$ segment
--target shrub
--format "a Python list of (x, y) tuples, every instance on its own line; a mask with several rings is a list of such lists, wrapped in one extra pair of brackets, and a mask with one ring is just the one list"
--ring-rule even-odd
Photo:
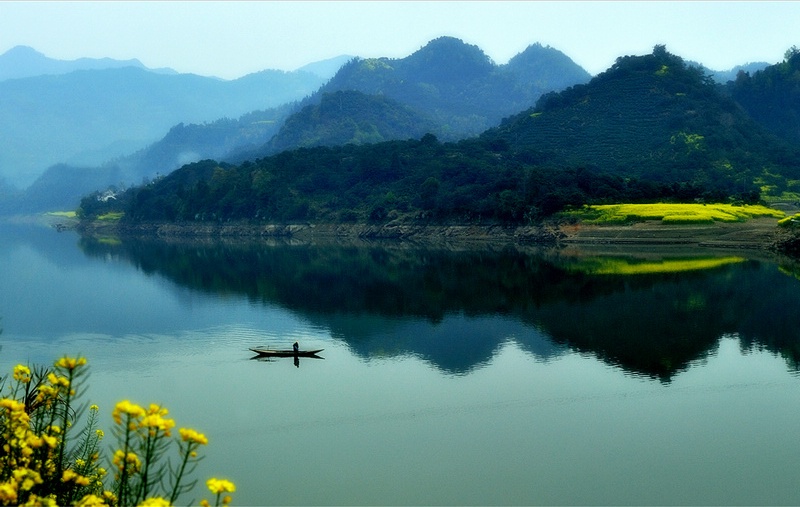
[[(188, 480), (199, 462), (198, 449), (209, 441), (203, 434), (189, 428), (180, 428), (177, 436), (173, 436), (174, 420), (167, 417), (168, 409), (152, 404), (146, 409), (127, 400), (118, 403), (112, 412), (114, 423), (112, 433), (116, 440), (113, 456), (107, 460), (110, 472), (103, 465), (101, 446), (106, 434), (97, 427), (99, 407), (78, 403), (87, 372), (86, 359), (65, 356), (56, 361), (51, 368), (16, 365), (11, 379), (0, 378), (0, 477), (0, 505), (76, 505), (141, 506), (170, 505), (194, 487), (196, 480)], [(209, 490), (216, 495), (216, 505), (227, 505), (232, 499), (221, 494), (236, 490), (232, 482), (212, 478), (207, 483)], [(174, 463), (166, 457), (173, 447), (177, 449), (177, 459)], [(204, 499), (200, 504), (211, 505)]]

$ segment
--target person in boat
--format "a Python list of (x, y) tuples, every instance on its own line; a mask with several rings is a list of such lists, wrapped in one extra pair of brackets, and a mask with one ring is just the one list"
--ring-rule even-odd
[(294, 354), (298, 354), (299, 350), (299, 347), (298, 342), (294, 342), (293, 346), (293, 350)]

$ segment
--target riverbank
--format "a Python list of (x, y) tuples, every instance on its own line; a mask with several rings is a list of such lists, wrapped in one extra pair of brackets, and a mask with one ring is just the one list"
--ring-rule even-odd
[(675, 225), (654, 221), (646, 221), (623, 225), (592, 225), (579, 222), (549, 222), (538, 225), (513, 227), (497, 225), (425, 225), (392, 223), (379, 225), (361, 224), (298, 224), (276, 225), (186, 223), (150, 223), (134, 225), (100, 221), (72, 224), (82, 234), (92, 236), (143, 236), (167, 239), (223, 239), (282, 239), (300, 242), (385, 240), (424, 243), (453, 243), (543, 245), (607, 245), (650, 246), (679, 245), (687, 247), (776, 250), (791, 234), (778, 226), (775, 218), (755, 218), (741, 222), (716, 222), (707, 224)]
[(363, 224), (311, 224), (257, 225), (241, 223), (218, 224), (206, 223), (157, 223), (125, 224), (110, 222), (96, 221), (88, 223), (79, 223), (75, 228), (85, 235), (105, 235), (144, 236), (166, 238), (280, 238), (311, 242), (319, 240), (387, 240), (428, 242), (445, 241), (474, 242), (494, 242), (501, 241), (517, 243), (555, 244), (562, 238), (558, 225), (549, 224), (510, 227), (499, 225), (428, 225), (392, 223), (379, 225)]

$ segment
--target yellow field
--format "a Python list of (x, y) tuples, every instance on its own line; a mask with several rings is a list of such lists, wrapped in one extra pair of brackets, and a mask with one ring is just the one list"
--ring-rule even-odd
[(74, 211), (53, 211), (55, 212), (50, 212), (46, 213), (47, 215), (60, 217), (71, 218), (76, 218), (76, 212)]
[(117, 221), (121, 219), (124, 214), (123, 212), (110, 212), (103, 215), (98, 216), (97, 218), (98, 220), (109, 221)]
[(693, 271), (718, 268), (725, 265), (743, 262), (745, 259), (741, 257), (729, 256), (731, 257), (713, 258), (675, 259), (652, 261), (633, 261), (622, 258), (592, 258), (570, 266), (570, 270), (595, 275), (636, 275)]
[(587, 223), (594, 224), (616, 224), (650, 220), (659, 220), (666, 224), (691, 224), (721, 222), (739, 222), (758, 217), (770, 217), (779, 219), (785, 216), (783, 212), (760, 205), (702, 204), (679, 204), (658, 203), (654, 204), (621, 204), (586, 206), (578, 210), (565, 212), (565, 215), (577, 218)]
[(782, 227), (797, 227), (800, 223), (800, 213), (794, 215), (786, 217), (778, 221), (778, 225)]

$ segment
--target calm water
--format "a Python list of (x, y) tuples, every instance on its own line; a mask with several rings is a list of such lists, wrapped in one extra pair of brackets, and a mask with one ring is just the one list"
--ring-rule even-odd
[[(7, 373), (17, 362), (50, 363), (61, 354), (85, 354), (91, 367), (89, 400), (99, 404), (108, 424), (113, 404), (122, 399), (166, 405), (179, 424), (203, 430), (212, 440), (197, 475), (229, 477), (237, 483), (236, 505), (294, 504), (800, 504), (800, 377), (800, 284), (794, 264), (726, 252), (698, 257), (621, 253), (600, 258), (553, 252), (427, 250), (414, 248), (88, 241), (41, 227), (1, 225), (0, 230), (0, 368)], [(304, 348), (324, 348), (323, 359), (252, 361), (248, 346), (292, 344), (297, 339)]]

